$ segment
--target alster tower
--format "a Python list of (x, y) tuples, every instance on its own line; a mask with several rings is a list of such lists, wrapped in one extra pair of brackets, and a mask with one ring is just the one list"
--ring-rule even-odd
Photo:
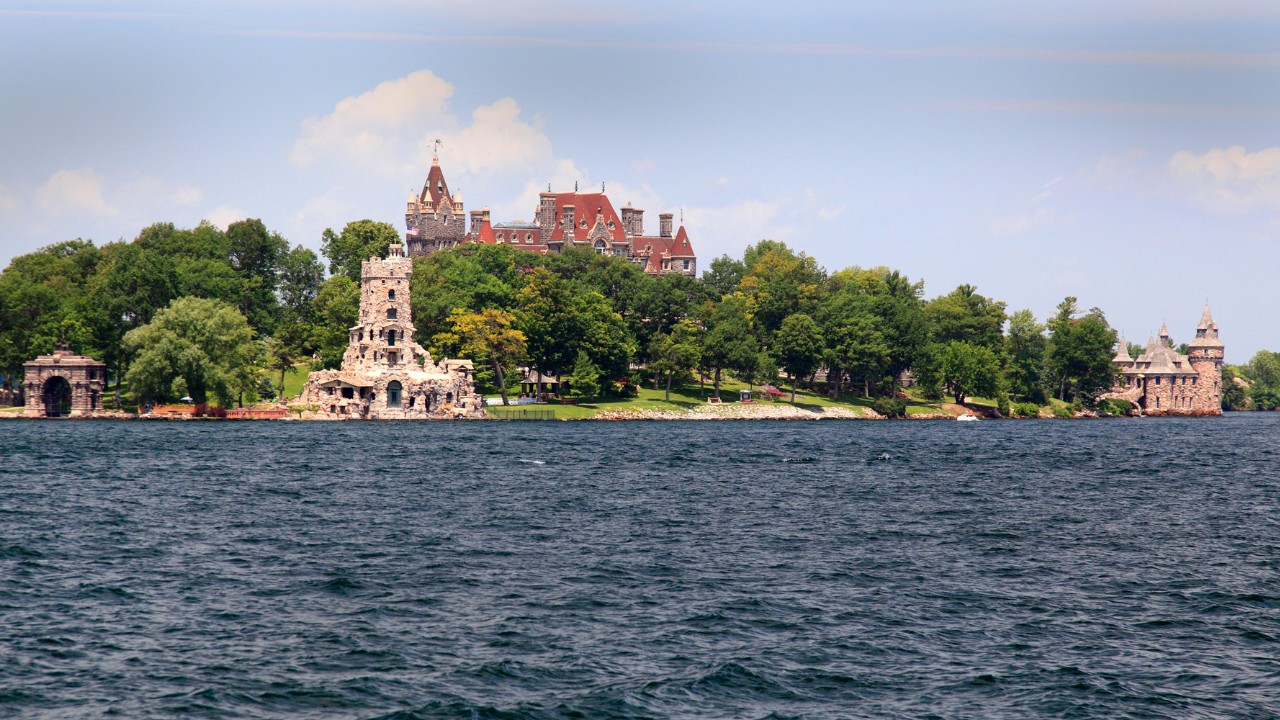
[(1197, 327), (1195, 339), (1190, 342), (1188, 348), (1188, 357), (1190, 365), (1198, 374), (1195, 396), (1195, 407), (1205, 414), (1216, 414), (1221, 412), (1221, 389), (1224, 346), (1218, 336), (1218, 326), (1212, 317), (1207, 302)]
[(413, 265), (398, 243), (390, 246), (388, 258), (371, 258), (362, 263), (361, 298), (358, 323), (350, 329), (349, 345), (344, 354), (340, 370), (322, 370), (310, 373), (301, 397), (302, 402), (315, 407), (315, 417), (322, 419), (432, 419), (484, 417), (482, 401), (474, 389), (471, 360), (446, 360), (435, 363), (429, 352), (413, 340), (414, 328), (411, 317), (410, 288)]

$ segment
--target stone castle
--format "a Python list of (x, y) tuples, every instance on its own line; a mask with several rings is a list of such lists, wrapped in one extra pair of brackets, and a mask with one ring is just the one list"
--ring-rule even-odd
[(1196, 336), (1188, 345), (1188, 354), (1182, 355), (1174, 349), (1166, 326), (1162, 325), (1158, 338), (1149, 338), (1146, 349), (1135, 358), (1130, 356), (1124, 337), (1119, 340), (1117, 353), (1112, 361), (1117, 370), (1118, 384), (1113, 391), (1103, 396), (1131, 401), (1144, 415), (1222, 415), (1222, 371), (1224, 347), (1218, 336), (1218, 327), (1206, 305), (1196, 331)]
[(310, 373), (299, 399), (302, 403), (317, 406), (315, 417), (319, 419), (443, 419), (484, 417), (483, 402), (474, 390), (472, 361), (444, 359), (437, 365), (428, 352), (413, 340), (414, 328), (411, 317), (410, 284), (413, 266), (400, 244), (393, 244), (386, 259), (372, 258), (362, 263), (361, 298), (358, 324), (350, 329), (350, 340), (339, 370), (323, 370)]
[(557, 253), (570, 246), (590, 247), (598, 253), (625, 257), (651, 275), (674, 273), (697, 277), (697, 258), (683, 224), (673, 230), (673, 213), (659, 214), (659, 231), (657, 235), (644, 235), (643, 210), (627, 206), (618, 213), (602, 187), (599, 193), (561, 192), (541, 192), (533, 221), (491, 224), (488, 209), (470, 211), (469, 231), (460, 194), (450, 194), (436, 155), (422, 191), (409, 197), (405, 216), (406, 240), (410, 255), (424, 255), (466, 243), (505, 244), (534, 253)]

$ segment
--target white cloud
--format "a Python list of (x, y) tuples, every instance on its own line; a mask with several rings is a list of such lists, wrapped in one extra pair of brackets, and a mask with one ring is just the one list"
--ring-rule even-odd
[(16, 214), (21, 208), (21, 202), (4, 186), (0, 184), (0, 212), (7, 215), (12, 214)]
[(231, 224), (247, 218), (248, 214), (242, 209), (235, 207), (225, 205), (212, 209), (204, 215), (204, 219), (220, 229), (224, 230)]
[(1212, 210), (1220, 212), (1243, 212), (1265, 206), (1280, 207), (1280, 147), (1273, 147), (1251, 153), (1241, 146), (1212, 149), (1199, 155), (1187, 150), (1176, 153), (1167, 164), (1169, 174), (1191, 192), (1194, 197)]
[(49, 212), (85, 211), (102, 215), (113, 215), (118, 211), (104, 199), (102, 178), (89, 168), (58, 170), (36, 193), (37, 203), (42, 210)]
[(693, 207), (685, 209), (685, 225), (690, 235), (695, 251), (702, 260), (699, 265), (704, 269), (709, 267), (710, 261), (725, 253), (738, 258), (745, 247), (766, 238), (793, 243), (797, 235), (795, 226), (779, 221), (779, 214), (784, 205), (785, 197), (772, 200), (751, 200), (724, 206), (710, 207)]
[(179, 186), (172, 191), (168, 196), (168, 200), (174, 204), (186, 207), (197, 205), (203, 200), (203, 193), (197, 188), (190, 186)]
[(632, 164), (632, 171), (637, 174), (642, 174), (654, 171), (656, 168), (656, 164), (652, 159), (646, 158), (636, 160)]

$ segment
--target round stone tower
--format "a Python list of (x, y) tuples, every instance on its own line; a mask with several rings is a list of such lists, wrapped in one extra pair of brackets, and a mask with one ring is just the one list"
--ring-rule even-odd
[(1201, 415), (1218, 415), (1222, 413), (1221, 396), (1222, 369), (1224, 354), (1224, 346), (1218, 336), (1218, 326), (1212, 317), (1207, 303), (1193, 341), (1189, 343), (1188, 356), (1189, 363), (1197, 375), (1193, 398), (1193, 413)]

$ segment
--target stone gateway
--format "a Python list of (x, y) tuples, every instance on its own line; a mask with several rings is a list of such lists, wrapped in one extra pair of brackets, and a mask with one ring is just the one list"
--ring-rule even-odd
[(386, 259), (373, 258), (362, 262), (361, 299), (358, 324), (350, 329), (350, 339), (340, 370), (324, 370), (310, 373), (300, 397), (300, 403), (317, 406), (317, 419), (447, 419), (484, 417), (483, 402), (474, 390), (472, 362), (465, 360), (443, 360), (437, 365), (428, 352), (413, 340), (414, 328), (411, 318), (410, 283), (413, 266), (400, 244), (393, 244)]
[(52, 354), (40, 356), (24, 365), (25, 405), (23, 415), (27, 417), (88, 417), (100, 409), (106, 382), (106, 365), (90, 357), (73, 354), (67, 346), (62, 345)]

